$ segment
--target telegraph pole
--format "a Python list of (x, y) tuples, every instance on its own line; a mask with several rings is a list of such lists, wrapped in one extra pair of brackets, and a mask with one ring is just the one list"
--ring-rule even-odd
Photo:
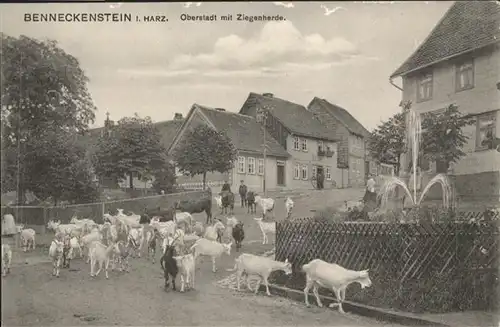
[(264, 107), (261, 107), (257, 108), (257, 121), (263, 124), (264, 129), (263, 134), (263, 158), (264, 162), (263, 169), (263, 187), (264, 197), (267, 197), (266, 179), (267, 147), (267, 130), (266, 125), (268, 114), (268, 109), (265, 105)]

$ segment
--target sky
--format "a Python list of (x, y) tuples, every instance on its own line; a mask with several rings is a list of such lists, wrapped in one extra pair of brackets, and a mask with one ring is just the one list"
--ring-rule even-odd
[[(427, 36), (453, 2), (295, 2), (275, 3), (271, 2), (199, 3), (124, 3), (120, 4), (80, 3), (0, 4), (0, 30), (11, 36), (25, 35), (39, 39), (55, 39), (65, 51), (76, 57), (90, 80), (88, 87), (98, 109), (93, 127), (103, 126), (107, 111), (113, 121), (137, 113), (142, 117), (149, 116), (155, 121), (171, 120), (177, 112), (186, 115), (194, 103), (238, 112), (250, 92), (272, 93), (277, 97), (306, 106), (316, 96), (345, 108), (369, 130), (398, 111), (402, 92), (389, 83), (389, 77), (413, 52)], [(123, 22), (113, 23), (53, 22), (24, 22), (24, 13), (66, 13), (71, 12), (129, 13), (133, 16), (165, 15), (169, 22)], [(286, 19), (278, 22), (251, 22), (235, 20), (238, 13), (249, 15), (282, 15)], [(233, 15), (233, 21), (181, 21), (181, 14), (196, 15)], [(401, 86), (401, 81), (396, 78), (395, 83)]]

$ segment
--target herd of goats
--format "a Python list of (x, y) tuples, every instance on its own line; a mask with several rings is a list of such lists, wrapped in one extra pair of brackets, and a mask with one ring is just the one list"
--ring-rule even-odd
[[(129, 257), (139, 257), (146, 250), (146, 257), (155, 263), (157, 244), (162, 248), (160, 263), (164, 272), (165, 290), (170, 288), (169, 278), (172, 280), (172, 289), (176, 290), (175, 279), (180, 274), (181, 292), (189, 288), (194, 288), (196, 259), (200, 256), (211, 257), (213, 273), (217, 271), (216, 260), (224, 254), (230, 255), (233, 242), (223, 243), (222, 239), (226, 227), (220, 219), (211, 219), (205, 228), (202, 223), (195, 221), (190, 212), (176, 212), (170, 220), (161, 215), (156, 215), (144, 222), (144, 215), (125, 214), (123, 209), (117, 209), (117, 214), (104, 213), (102, 225), (91, 219), (78, 219), (75, 215), (68, 224), (62, 224), (58, 221), (49, 221), (46, 227), (55, 233), (49, 248), (49, 255), (53, 266), (52, 275), (59, 278), (60, 268), (69, 268), (71, 259), (75, 258), (76, 252), (90, 264), (90, 276), (95, 277), (104, 269), (106, 278), (109, 278), (108, 271), (110, 264), (113, 271), (117, 266), (119, 271), (129, 272)], [(346, 269), (338, 265), (315, 259), (300, 268), (306, 273), (305, 302), (309, 306), (308, 295), (311, 288), (319, 306), (322, 306), (318, 291), (319, 286), (333, 290), (339, 302), (329, 306), (338, 305), (341, 313), (346, 288), (350, 283), (358, 282), (362, 288), (371, 286), (368, 270), (356, 271)], [(241, 278), (245, 276), (248, 289), (252, 290), (249, 280), (249, 276), (259, 276), (254, 292), (257, 293), (263, 281), (266, 288), (266, 294), (270, 295), (268, 279), (273, 271), (282, 271), (288, 275), (292, 273), (292, 264), (287, 260), (281, 262), (265, 256), (243, 253), (235, 259), (234, 268), (226, 271), (236, 271), (237, 287), (239, 292)], [(266, 213), (274, 211), (274, 199), (257, 198), (256, 201), (262, 209), (263, 217), (254, 218), (261, 230), (264, 244), (268, 243), (268, 234), (276, 234), (276, 222), (263, 222)], [(245, 235), (243, 223), (234, 217), (227, 217), (226, 224), (234, 241), (237, 252), (240, 248)], [(17, 226), (24, 252), (35, 248), (35, 230)], [(9, 273), (12, 256), (12, 251), (9, 244), (2, 244), (2, 275)], [(289, 217), (293, 207), (293, 201), (288, 197), (284, 203)], [(222, 209), (220, 197), (215, 197), (216, 204)]]

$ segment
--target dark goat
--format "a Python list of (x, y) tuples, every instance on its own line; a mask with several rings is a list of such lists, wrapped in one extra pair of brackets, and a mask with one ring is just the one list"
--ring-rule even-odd
[(238, 222), (232, 229), (232, 236), (235, 241), (236, 247), (236, 251), (239, 251), (240, 247), (241, 249), (243, 238), (244, 240), (245, 235), (243, 227), (244, 225), (242, 222)]
[(200, 200), (193, 200), (195, 201), (185, 200), (176, 203), (176, 209), (182, 212), (187, 212), (191, 214), (205, 212), (207, 216), (207, 224), (212, 223), (212, 200), (210, 196), (209, 198), (205, 198)]
[(178, 267), (175, 259), (173, 258), (176, 254), (175, 247), (173, 246), (167, 246), (163, 255), (160, 260), (160, 264), (164, 272), (165, 285), (164, 286), (166, 292), (169, 287), (169, 275), (172, 279), (173, 290), (176, 291), (175, 280), (178, 273)]
[(71, 249), (71, 240), (69, 236), (65, 236), (63, 241), (64, 243), (63, 247), (62, 260), (62, 267), (65, 268), (70, 268), (70, 264), (71, 258), (69, 257), (69, 253)]
[(233, 193), (229, 191), (225, 191), (220, 193), (222, 202), (222, 206), (223, 214), (227, 214), (228, 208), (230, 208), (230, 214), (233, 214), (234, 208), (234, 204), (235, 198), (234, 193)]
[(249, 191), (246, 196), (247, 208), (247, 213), (256, 213), (256, 212), (255, 193), (253, 191)]
[(168, 209), (163, 210), (159, 207), (153, 210), (148, 210), (148, 215), (151, 217), (160, 217), (160, 222), (172, 221), (174, 220), (175, 212), (175, 206)]

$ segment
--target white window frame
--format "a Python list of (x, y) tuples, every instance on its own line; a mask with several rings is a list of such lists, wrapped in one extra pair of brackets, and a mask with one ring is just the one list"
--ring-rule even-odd
[(326, 180), (332, 180), (331, 172), (331, 168), (327, 166), (326, 168), (325, 166), (325, 174)]
[(294, 150), (295, 150), (299, 151), (300, 149), (300, 138), (298, 136), (294, 136), (293, 139)]
[(300, 180), (301, 172), (301, 168), (300, 164), (296, 163), (294, 166), (294, 179), (296, 180)]
[[(476, 118), (476, 150), (486, 150), (488, 146), (483, 146), (481, 143), (481, 131), (486, 129), (487, 130), (491, 130), (493, 134), (492, 134), (495, 139), (496, 135), (497, 123), (496, 116), (496, 112), (492, 112), (494, 113), (489, 113), (478, 115)], [(493, 122), (489, 125), (481, 126), (481, 121), (485, 121), (486, 120), (487, 121), (491, 120)]]
[(305, 138), (301, 138), (301, 149), (303, 152), (307, 152), (308, 150), (307, 143), (307, 139)]
[[(417, 102), (421, 102), (429, 100), (431, 100), (433, 96), (433, 72), (429, 72), (419, 77), (417, 83)], [(423, 93), (426, 92), (425, 94)]]
[[(475, 81), (474, 80), (474, 63), (473, 59), (469, 59), (460, 63), (460, 64), (456, 65), (456, 90), (457, 92), (474, 88)], [(466, 76), (468, 84), (463, 83)], [(470, 72), (470, 76), (468, 75)]]
[(247, 174), (255, 175), (256, 171), (256, 162), (254, 157), (248, 157), (247, 160)]
[[(302, 165), (301, 168), (301, 172), (300, 176), (302, 180), (308, 180), (308, 165)], [(304, 171), (305, 173), (305, 178), (304, 175)]]
[(238, 174), (245, 174), (245, 157), (243, 156), (238, 156)]
[(257, 163), (257, 171), (258, 175), (263, 175), (264, 173), (264, 159), (262, 158), (258, 158)]

